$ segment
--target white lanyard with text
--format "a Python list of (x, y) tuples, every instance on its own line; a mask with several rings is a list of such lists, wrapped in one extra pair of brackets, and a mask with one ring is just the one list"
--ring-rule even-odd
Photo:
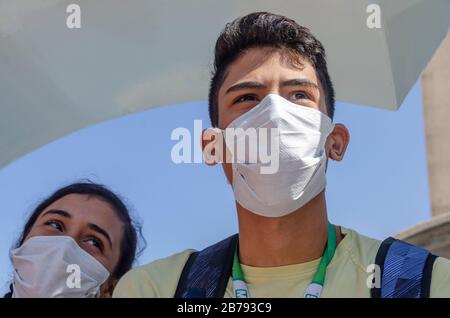
[[(334, 255), (336, 248), (336, 233), (333, 225), (329, 223), (328, 226), (328, 235), (327, 244), (323, 255), (321, 259), (312, 281), (305, 290), (304, 294), (304, 298), (319, 298), (324, 284), (327, 266), (331, 261)], [(236, 249), (233, 262), (232, 272), (233, 292), (233, 298), (250, 298), (250, 295), (239, 260), (238, 254)]]

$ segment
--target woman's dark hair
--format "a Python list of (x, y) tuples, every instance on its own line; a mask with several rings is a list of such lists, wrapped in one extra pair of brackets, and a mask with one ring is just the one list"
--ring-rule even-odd
[[(79, 194), (100, 199), (108, 203), (113, 209), (118, 217), (124, 225), (123, 236), (121, 242), (121, 254), (115, 269), (111, 275), (118, 279), (131, 269), (136, 257), (142, 252), (145, 247), (145, 240), (142, 235), (141, 226), (137, 221), (133, 221), (127, 207), (117, 195), (102, 185), (96, 184), (89, 181), (87, 182), (75, 183), (64, 187), (58, 190), (39, 204), (31, 214), (26, 223), (19, 239), (15, 247), (20, 247), (31, 230), (31, 229), (40, 215), (46, 208), (56, 201), (70, 194)], [(137, 251), (138, 243), (138, 235), (140, 240), (143, 244), (143, 248)]]
[(225, 28), (219, 36), (215, 45), (214, 68), (210, 84), (209, 97), (209, 115), (213, 126), (217, 128), (218, 122), (218, 92), (224, 81), (226, 76), (228, 67), (238, 58), (249, 49), (257, 47), (270, 47), (283, 50), (289, 53), (289, 57), (294, 59), (300, 57), (304, 58), (312, 64), (314, 68), (324, 91), (327, 114), (332, 119), (334, 115), (334, 107), (335, 101), (333, 85), (328, 72), (326, 60), (325, 49), (319, 40), (315, 38), (308, 28), (299, 25), (295, 21), (284, 16), (265, 12), (256, 12), (237, 19), (227, 24)]

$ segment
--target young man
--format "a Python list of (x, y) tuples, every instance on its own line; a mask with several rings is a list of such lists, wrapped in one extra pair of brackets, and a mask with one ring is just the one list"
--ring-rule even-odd
[[(430, 255), (427, 251), (393, 240), (382, 242), (364, 237), (352, 230), (330, 225), (328, 221), (325, 194), (325, 172), (328, 159), (339, 161), (343, 159), (349, 140), (349, 132), (343, 124), (332, 124), (334, 109), (334, 95), (332, 83), (328, 74), (323, 45), (307, 30), (286, 17), (263, 12), (250, 14), (227, 25), (217, 41), (215, 49), (215, 73), (211, 81), (209, 100), (210, 115), (213, 126), (223, 130), (227, 128), (279, 128), (279, 165), (276, 173), (264, 174), (258, 169), (262, 167), (259, 161), (253, 164), (237, 161), (223, 163), (225, 174), (233, 188), (239, 224), (239, 235), (223, 241), (199, 253), (189, 250), (132, 270), (119, 283), (115, 292), (115, 297), (393, 297), (450, 297), (450, 261)], [(204, 138), (203, 147), (208, 147), (208, 138)]]

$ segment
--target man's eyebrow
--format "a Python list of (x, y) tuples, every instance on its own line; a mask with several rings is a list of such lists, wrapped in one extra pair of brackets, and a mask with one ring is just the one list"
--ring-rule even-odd
[(259, 82), (255, 81), (249, 81), (245, 82), (242, 82), (229, 87), (225, 93), (226, 94), (230, 93), (230, 92), (244, 89), (255, 88), (265, 88), (267, 87), (263, 84)]
[(66, 218), (71, 218), (72, 216), (71, 214), (66, 211), (57, 209), (53, 209), (46, 212), (41, 216), (44, 216), (50, 214), (54, 214), (59, 215)]
[(88, 225), (90, 229), (97, 232), (102, 235), (107, 239), (109, 243), (111, 248), (112, 248), (112, 241), (110, 236), (107, 231), (102, 228), (99, 226), (95, 224), (89, 223)]
[(281, 86), (306, 86), (314, 88), (318, 90), (320, 90), (318, 85), (312, 81), (308, 79), (292, 79), (290, 80), (289, 80), (282, 82)]

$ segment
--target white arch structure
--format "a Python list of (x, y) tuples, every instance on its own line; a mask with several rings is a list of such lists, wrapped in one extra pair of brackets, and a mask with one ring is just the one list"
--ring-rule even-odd
[[(381, 0), (377, 1), (355, 0), (230, 0), (224, 1), (202, 0), (177, 1), (155, 0), (150, 1), (94, 0), (32, 0), (26, 1), (0, 0), (0, 168), (21, 156), (53, 140), (87, 126), (130, 113), (162, 105), (206, 99), (214, 42), (225, 23), (250, 12), (263, 10), (286, 15), (311, 29), (326, 47), (331, 75), (335, 83), (338, 100), (396, 110), (437, 49), (448, 30), (450, 18), (450, 0)], [(81, 7), (81, 29), (68, 29), (66, 8), (72, 2)], [(373, 11), (367, 9), (370, 4), (377, 4), (381, 10), (381, 28), (368, 28), (367, 21)]]

